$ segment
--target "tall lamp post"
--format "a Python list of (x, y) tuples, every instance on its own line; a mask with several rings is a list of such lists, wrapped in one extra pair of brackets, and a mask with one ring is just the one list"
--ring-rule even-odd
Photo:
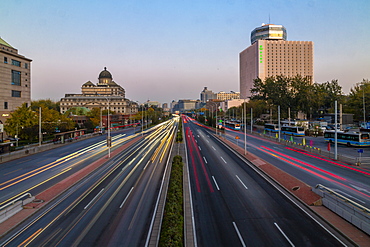
[(110, 125), (110, 103), (108, 98), (107, 97), (108, 105), (108, 135), (107, 140), (108, 152), (108, 156), (110, 159), (111, 152), (110, 147), (111, 149), (111, 140)]
[(216, 130), (216, 136), (217, 134), (217, 113), (218, 107), (216, 102), (209, 101), (209, 103), (214, 103), (215, 104), (216, 116), (216, 122), (215, 126)]
[(40, 106), (39, 108), (39, 146), (43, 145), (42, 144), (42, 132), (41, 119), (42, 119), (41, 117), (42, 111)]
[(108, 158), (112, 157), (111, 156), (111, 149), (110, 151), (111, 145), (111, 141), (110, 124), (110, 102), (108, 97), (103, 95), (102, 95), (107, 101), (107, 119), (108, 117), (107, 123), (108, 133), (107, 140), (108, 154)]

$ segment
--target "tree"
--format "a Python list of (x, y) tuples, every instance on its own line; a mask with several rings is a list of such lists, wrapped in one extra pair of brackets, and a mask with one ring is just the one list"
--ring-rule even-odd
[(343, 99), (343, 95), (342, 88), (338, 83), (338, 80), (334, 79), (330, 82), (328, 81), (319, 85), (321, 86), (320, 93), (322, 94), (322, 98), (321, 107), (325, 109), (333, 109), (335, 101), (339, 102), (337, 103), (342, 103)]
[(49, 109), (49, 108), (43, 106), (42, 105), (41, 110), (42, 132), (52, 133), (56, 131), (56, 130), (60, 130), (62, 132), (74, 129), (75, 125), (75, 124), (71, 119), (57, 111), (53, 109)]
[(314, 86), (313, 85), (308, 77), (303, 77), (300, 75), (298, 75), (290, 79), (291, 97), (292, 98), (290, 102), (291, 102), (289, 107), (294, 109), (296, 111), (300, 111), (309, 114), (313, 103), (316, 99), (315, 99), (313, 90)]
[(23, 103), (22, 106), (17, 108), (14, 112), (10, 113), (10, 118), (7, 119), (5, 123), (4, 128), (8, 135), (13, 136), (17, 135), (17, 132), (19, 138), (23, 139), (32, 140), (31, 141), (37, 137), (38, 115), (36, 112), (32, 111), (31, 107), (27, 107), (27, 103)]
[(254, 80), (254, 85), (251, 91), (253, 96), (251, 98), (252, 101), (259, 100), (265, 101), (268, 107), (280, 105), (281, 113), (281, 117), (287, 117), (288, 107), (290, 109), (294, 118), (294, 112), (302, 112), (307, 114), (311, 114), (320, 109), (331, 109), (333, 106), (336, 99), (340, 104), (344, 99), (342, 91), (342, 87), (338, 84), (338, 80), (334, 80), (320, 84), (318, 83), (312, 83), (309, 77), (304, 77), (300, 75), (296, 75), (295, 77), (288, 77), (280, 75), (282, 76), (274, 76), (266, 78), (264, 82), (259, 78)]
[(89, 113), (88, 111), (87, 117), (88, 116), (90, 120), (93, 127), (100, 126), (101, 111), (100, 108), (95, 107), (91, 109)]
[(46, 100), (41, 99), (41, 100), (32, 101), (31, 104), (31, 109), (34, 111), (38, 111), (39, 109), (39, 107), (45, 107), (49, 109), (52, 109), (56, 111), (60, 112), (60, 106), (59, 102), (55, 102), (50, 99), (46, 99)]
[(363, 121), (364, 119), (364, 111), (365, 109), (365, 121), (368, 121), (368, 115), (370, 114), (366, 114), (366, 111), (370, 113), (370, 84), (368, 79), (363, 79), (363, 81), (359, 83), (358, 83), (352, 88), (350, 90), (346, 104), (346, 111), (354, 114), (354, 119), (358, 120), (359, 121)]

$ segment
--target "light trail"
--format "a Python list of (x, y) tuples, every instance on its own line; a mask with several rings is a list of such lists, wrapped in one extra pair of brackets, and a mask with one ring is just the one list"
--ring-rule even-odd
[(282, 160), (288, 163), (301, 169), (310, 173), (327, 181), (329, 181), (337, 184), (362, 195), (366, 197), (370, 197), (370, 195), (366, 194), (347, 185), (330, 178), (313, 171), (309, 169), (299, 165), (289, 160), (279, 156), (278, 155), (264, 149), (257, 147), (255, 147), (261, 151), (266, 153), (272, 156)]
[(297, 159), (292, 157), (292, 156), (287, 155), (277, 151), (270, 148), (264, 147), (266, 146), (260, 146), (263, 148), (270, 151), (278, 154), (283, 157), (285, 157), (302, 164), (324, 173), (333, 177), (340, 180), (347, 180), (347, 179), (334, 174), (325, 170), (310, 164)]
[[(105, 150), (97, 150), (98, 146), (103, 146), (105, 143), (105, 141), (101, 141), (92, 145), (58, 159), (48, 164), (28, 172), (18, 176), (0, 184), (0, 186), (4, 187), (0, 187), (0, 191), (15, 185), (21, 182), (40, 174), (41, 173), (56, 167), (74, 158), (76, 158), (90, 151), (95, 149), (96, 151), (94, 155), (93, 156), (98, 154)], [(116, 135), (114, 139), (121, 139), (121, 140), (115, 143), (114, 146), (119, 144), (132, 138), (134, 138), (130, 136), (129, 138), (121, 138), (127, 134), (121, 134), (117, 137)], [(68, 168), (75, 166), (81, 162), (80, 160), (80, 162), (72, 164), (71, 166), (67, 167)], [(82, 160), (83, 161), (87, 159), (93, 157), (91, 156), (88, 157)]]
[(317, 156), (300, 150), (287, 147), (284, 147), (287, 149), (292, 151), (297, 152), (304, 155), (318, 159), (335, 165), (348, 169), (364, 174), (368, 176), (370, 176), (370, 173), (365, 171), (345, 165), (342, 164), (334, 161)]

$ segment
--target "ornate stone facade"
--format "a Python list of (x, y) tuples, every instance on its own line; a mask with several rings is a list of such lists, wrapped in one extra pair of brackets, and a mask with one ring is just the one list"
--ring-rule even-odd
[(138, 111), (138, 104), (125, 98), (125, 90), (121, 86), (114, 82), (111, 74), (105, 67), (104, 70), (100, 73), (98, 78), (99, 82), (95, 84), (90, 81), (83, 84), (81, 88), (81, 94), (65, 94), (65, 97), (60, 100), (60, 110), (63, 114), (72, 108), (86, 108), (90, 110), (95, 107), (103, 110), (108, 109), (108, 105), (110, 110), (116, 112), (117, 114), (128, 115), (136, 114)]

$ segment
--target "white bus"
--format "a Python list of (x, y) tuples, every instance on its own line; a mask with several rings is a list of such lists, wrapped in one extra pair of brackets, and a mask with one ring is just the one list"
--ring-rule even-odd
[(305, 136), (305, 131), (303, 127), (297, 126), (282, 126), (281, 129), (281, 133), (283, 134), (295, 136)]
[[(370, 146), (370, 134), (368, 133), (353, 132), (349, 132), (337, 131), (337, 143), (342, 144), (349, 146)], [(324, 138), (326, 142), (334, 143), (335, 141), (335, 130), (328, 130), (324, 132)]]
[(277, 124), (272, 124), (266, 123), (264, 126), (264, 130), (270, 132), (276, 132), (276, 134), (279, 130), (279, 129)]

